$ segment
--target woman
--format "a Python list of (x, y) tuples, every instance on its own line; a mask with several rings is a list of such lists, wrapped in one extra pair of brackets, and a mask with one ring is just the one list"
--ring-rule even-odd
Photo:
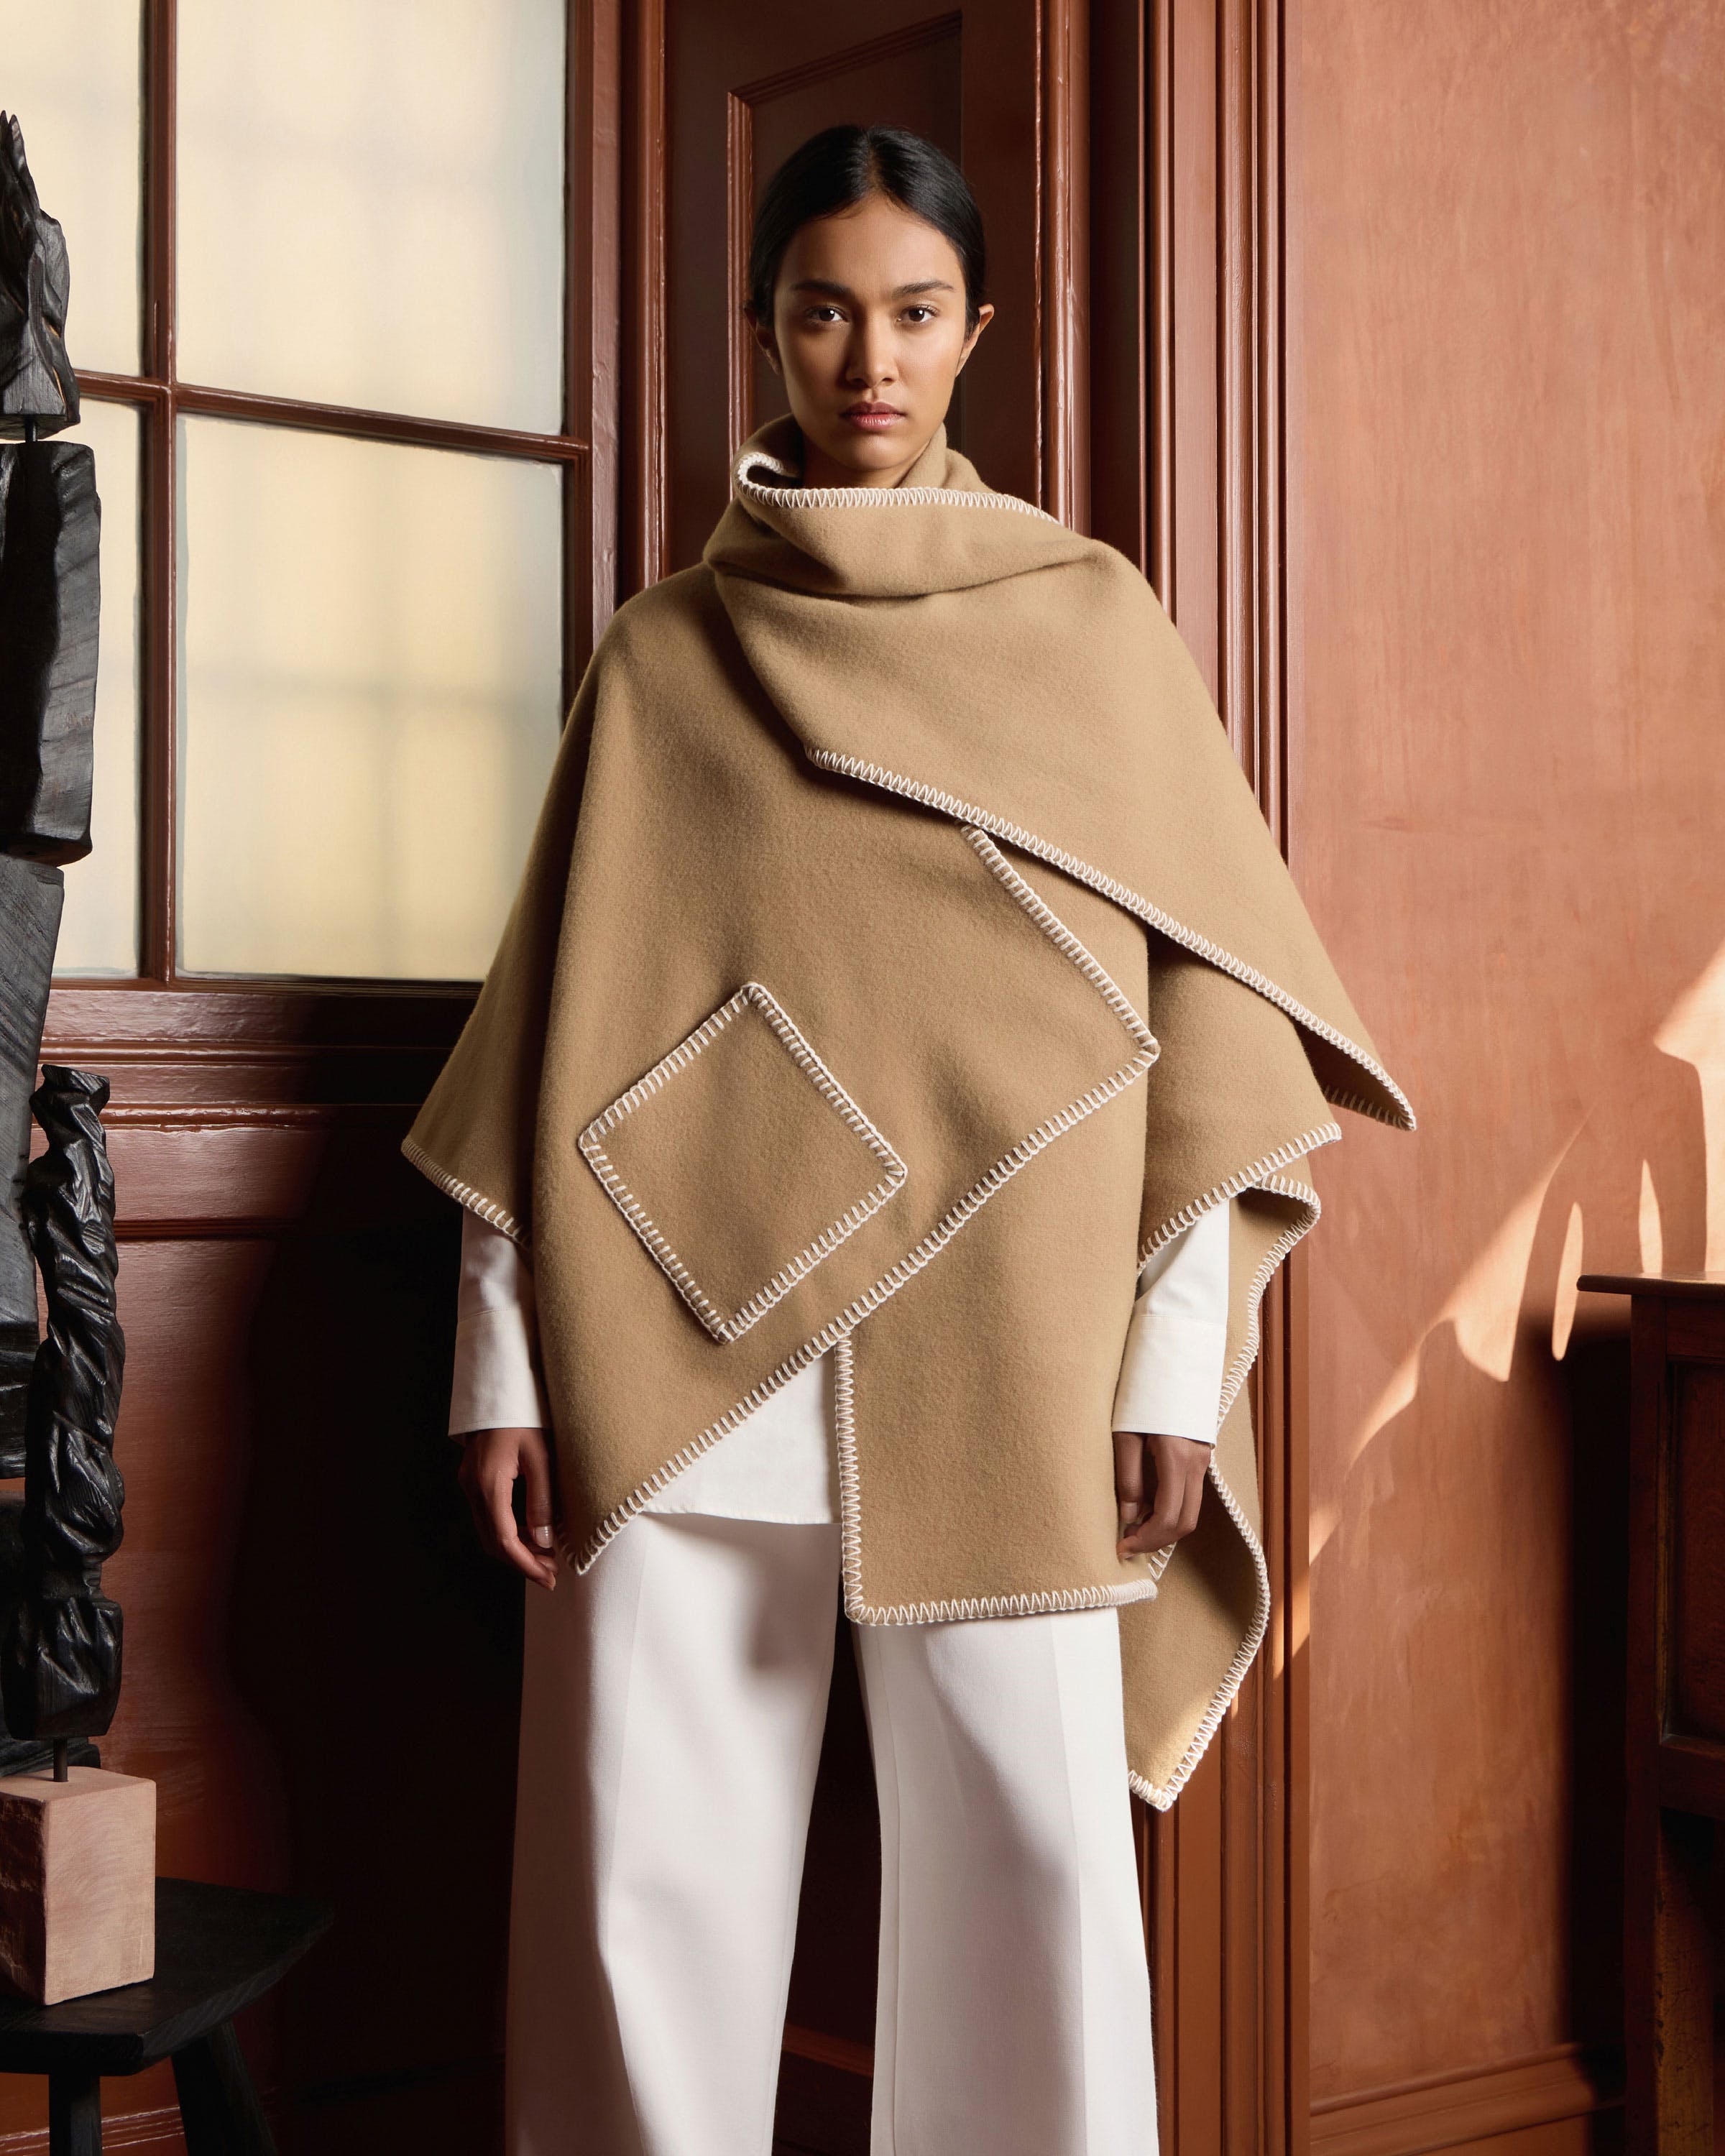
[(516, 901), (474, 1014), (405, 1147), (466, 1209), (454, 1432), (481, 1536), (547, 1594), (528, 1608), (511, 1951), (508, 2074), (511, 2151), (764, 2156), (838, 1600), (853, 1623), (881, 1806), (883, 1883), (873, 2143), (877, 2156), (1137, 2156), (1155, 2148), (1149, 2005), (1127, 1794), (1170, 1804), (1245, 1674), (1267, 1615), (1244, 1383), (1269, 1273), (1317, 1216), (1303, 1157), (1338, 1133), (1330, 1102), (1410, 1126), (1294, 893), (1187, 654), (1131, 563), (983, 481), (944, 434), (952, 386), (988, 321), (980, 220), (963, 177), (932, 146), (895, 130), (834, 127), (773, 176), (756, 220), (747, 316), (790, 406), (744, 444), (704, 558), (619, 609), (579, 690)]

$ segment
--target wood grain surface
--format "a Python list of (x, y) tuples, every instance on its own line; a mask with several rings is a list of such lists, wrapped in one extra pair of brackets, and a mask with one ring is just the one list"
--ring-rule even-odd
[(1353, 1130), (1319, 1176), (1327, 1217), (1312, 1242), (1312, 2082), (1317, 2098), (1617, 2035), (1625, 1312), (1575, 1290), (1576, 1275), (1725, 1264), (1725, 762), (1718, 753), (1725, 649), (1725, 345), (1717, 334), (1717, 237), (1725, 217), (1725, 15), (1701, 0), (1645, 9), (1550, 0), (1378, 8), (1301, 0), (1303, 388), (1297, 408), (1303, 667), (1294, 861), (1321, 929), (1422, 1116), (1415, 1142)]

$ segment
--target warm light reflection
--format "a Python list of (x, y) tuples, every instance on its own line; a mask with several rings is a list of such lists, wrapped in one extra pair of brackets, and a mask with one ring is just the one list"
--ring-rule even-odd
[[(1405, 1411), (1417, 1397), (1421, 1353), (1429, 1335), (1443, 1323), (1452, 1323), (1464, 1358), (1501, 1383), (1508, 1378), (1529, 1261), (1543, 1204), (1564, 1153), (1581, 1126), (1579, 1122), (1535, 1180), (1520, 1196), (1435, 1315), (1420, 1327), (1408, 1351), (1395, 1366), (1348, 1446), (1344, 1474), (1351, 1472), (1378, 1433)], [(1337, 1506), (1314, 1506), (1311, 1521), (1310, 1553), (1314, 1561), (1340, 1517)]]
[[(1498, 1383), (1507, 1383), (1529, 1294), (1528, 1269), (1542, 1212), (1553, 1180), (1588, 1121), (1579, 1117), (1542, 1172), (1505, 1214), (1438, 1310), (1420, 1326), (1349, 1441), (1345, 1473), (1351, 1473), (1378, 1435), (1412, 1404), (1418, 1394), (1421, 1357), (1428, 1339), (1441, 1325), (1451, 1324), (1462, 1357)], [(1654, 1033), (1652, 1048), (1692, 1065), (1700, 1081), (1706, 1163), (1706, 1264), (1709, 1270), (1725, 1270), (1725, 945), (1673, 1006)], [(1561, 1359), (1568, 1350), (1579, 1306), (1575, 1277), (1584, 1268), (1584, 1217), (1580, 1201), (1571, 1205), (1556, 1280), (1532, 1284), (1535, 1306), (1552, 1300), (1551, 1352)], [(1642, 1269), (1660, 1270), (1664, 1260), (1664, 1222), (1650, 1163), (1641, 1162), (1638, 1217)], [(1309, 1553), (1315, 1562), (1340, 1521), (1340, 1505), (1332, 1503), (1313, 1507)]]
[(1584, 1265), (1584, 1218), (1581, 1206), (1578, 1201), (1571, 1205), (1558, 1269), (1552, 1323), (1552, 1353), (1560, 1362), (1567, 1352), (1580, 1294), (1576, 1283)]
[(1722, 946), (1702, 975), (1676, 1003), (1654, 1034), (1655, 1047), (1691, 1065), (1697, 1073), (1702, 1097), (1707, 1168), (1705, 1265), (1710, 1270), (1725, 1270), (1725, 946)]
[(1663, 1270), (1663, 1229), (1657, 1194), (1653, 1181), (1651, 1163), (1644, 1158), (1641, 1164), (1638, 1217), (1638, 1237), (1641, 1268), (1644, 1272), (1658, 1273)]

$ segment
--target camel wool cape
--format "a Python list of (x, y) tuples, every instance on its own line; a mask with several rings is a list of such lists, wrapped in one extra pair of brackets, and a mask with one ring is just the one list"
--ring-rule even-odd
[[(563, 1558), (583, 1571), (641, 1505), (815, 1356), (834, 1351), (845, 1610), (859, 1624), (922, 1623), (1120, 1604), (1132, 1788), (1164, 1809), (1188, 1778), (1252, 1661), (1269, 1615), (1246, 1379), (1267, 1279), (1318, 1214), (1306, 1156), (1339, 1134), (1335, 1106), (1410, 1128), (1414, 1116), (1354, 1014), (1232, 754), (1200, 675), (1146, 580), (1122, 554), (984, 482), (940, 429), (897, 486), (802, 488), (800, 432), (788, 415), (758, 429), (734, 461), (731, 499), (698, 563), (627, 601), (601, 636), (575, 699), (514, 906), (470, 1019), (403, 1145), (415, 1166), (531, 1251)], [(1231, 1207), (1232, 1299), (1219, 1425), (1200, 1527), (1157, 1558), (1118, 1557), (1111, 1407), (1142, 1258), (1212, 1205)]]

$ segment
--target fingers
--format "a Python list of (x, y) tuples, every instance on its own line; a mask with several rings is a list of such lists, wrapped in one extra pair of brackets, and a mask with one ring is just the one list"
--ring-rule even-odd
[(1115, 1482), (1118, 1509), (1120, 1533), (1124, 1536), (1137, 1524), (1143, 1508), (1144, 1480), (1144, 1441), (1139, 1432), (1116, 1430), (1113, 1434), (1115, 1456)]
[(521, 1445), (519, 1464), (524, 1493), (524, 1510), (528, 1537), (535, 1550), (542, 1557), (550, 1558), (554, 1549), (552, 1489), (548, 1449), (541, 1434), (535, 1432), (533, 1442)]
[[(508, 1434), (516, 1440), (516, 1456), (509, 1471), (500, 1477), (490, 1493), (490, 1508), (497, 1527), (499, 1555), (526, 1578), (554, 1590), (557, 1579), (557, 1563), (553, 1549), (549, 1460), (543, 1433), (522, 1428)], [(522, 1481), (531, 1545), (523, 1539), (513, 1509), (513, 1484), (518, 1476)]]
[[(482, 1546), (490, 1554), (548, 1589), (555, 1589), (557, 1570), (552, 1522), (551, 1483), (548, 1452), (542, 1431), (526, 1428), (483, 1430), (472, 1435), (465, 1444), (459, 1476)], [(532, 1547), (522, 1538), (513, 1512), (513, 1489), (518, 1476), (523, 1481), (529, 1528), (539, 1547)]]
[[(1117, 1487), (1121, 1499), (1122, 1532), (1118, 1548), (1122, 1555), (1147, 1554), (1168, 1548), (1193, 1532), (1199, 1521), (1211, 1447), (1196, 1441), (1155, 1433), (1136, 1439), (1132, 1433), (1117, 1433)], [(1141, 1474), (1150, 1486), (1149, 1506), (1133, 1526), (1126, 1518), (1126, 1496), (1119, 1480), (1122, 1438), (1132, 1438), (1140, 1450)]]

